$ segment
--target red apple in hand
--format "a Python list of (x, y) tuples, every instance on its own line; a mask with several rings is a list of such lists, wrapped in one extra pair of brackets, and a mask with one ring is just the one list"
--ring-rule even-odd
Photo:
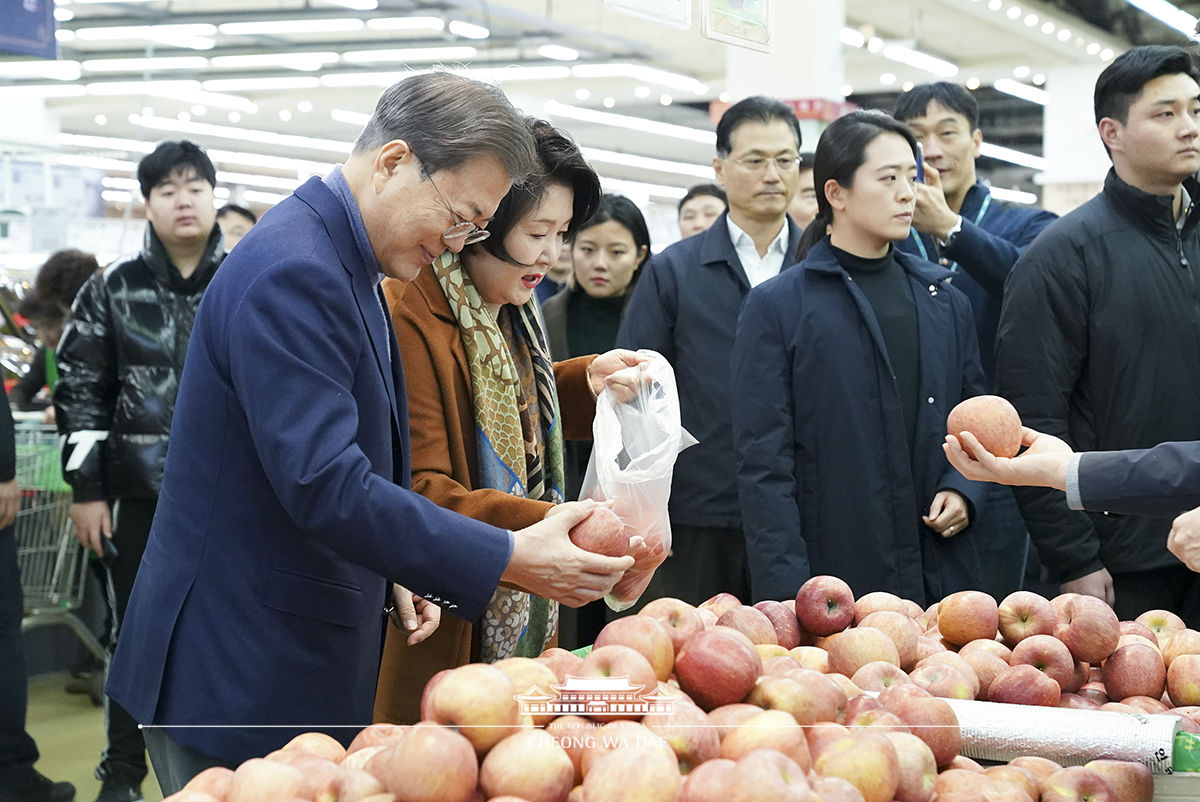
[(1011, 403), (1002, 397), (991, 395), (981, 395), (966, 399), (955, 406), (947, 417), (947, 433), (957, 436), (965, 431), (971, 432), (986, 450), (998, 457), (1015, 457), (1020, 448), (1022, 437), (1022, 424), (1018, 413)]
[(818, 636), (829, 635), (843, 630), (853, 622), (855, 612), (855, 604), (852, 590), (846, 582), (837, 577), (824, 575), (810, 577), (800, 586), (795, 599), (795, 614), (800, 624), (806, 631)]
[(629, 554), (629, 538), (624, 523), (609, 507), (595, 506), (588, 517), (570, 529), (569, 536), (572, 542), (581, 549), (613, 557), (621, 557)]

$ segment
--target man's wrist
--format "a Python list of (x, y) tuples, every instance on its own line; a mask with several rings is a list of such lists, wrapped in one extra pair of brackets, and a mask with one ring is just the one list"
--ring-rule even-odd
[(945, 230), (944, 234), (938, 238), (942, 247), (947, 247), (952, 244), (953, 240), (961, 231), (963, 223), (963, 219), (961, 215), (955, 215), (953, 222)]

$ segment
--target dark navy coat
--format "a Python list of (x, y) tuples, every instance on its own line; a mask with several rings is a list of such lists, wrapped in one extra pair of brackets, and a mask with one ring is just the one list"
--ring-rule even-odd
[(203, 753), (236, 763), (275, 750), (303, 729), (324, 730), (345, 742), (372, 719), (383, 634), (386, 580), (396, 581), (467, 620), (480, 616), (510, 556), (509, 533), (445, 510), (410, 490), (408, 411), (400, 360), (372, 271), (358, 249), (347, 212), (327, 185), (315, 177), (265, 215), (218, 272), (199, 309), (185, 362), (158, 507), (111, 668), (108, 693), (141, 724), (174, 725), (171, 738)]
[(1148, 449), (1102, 452), (1086, 452), (1081, 455), (1078, 469), (1079, 491), (1084, 510), (1156, 517), (1173, 517), (1200, 506), (1200, 441), (1163, 443)]
[[(738, 315), (750, 285), (729, 234), (726, 212), (707, 230), (668, 247), (645, 264), (626, 311), (616, 342), (617, 348), (649, 348), (662, 354), (673, 366), (679, 389), (682, 426), (700, 442), (680, 453), (674, 468), (669, 516), (674, 524), (698, 527), (739, 528), (741, 523), (732, 453), (729, 367)], [(792, 262), (802, 231), (788, 216), (789, 235), (784, 268)]]
[(897, 243), (897, 248), (930, 260), (941, 258), (957, 263), (953, 284), (968, 297), (974, 310), (981, 360), (989, 391), (994, 382), (994, 349), (1005, 280), (1024, 250), (1058, 215), (1037, 208), (1013, 206), (995, 201), (984, 182), (979, 181), (968, 190), (961, 209), (962, 225), (960, 232), (945, 249), (939, 247), (932, 236), (919, 233), (914, 227), (907, 239)]
[(885, 590), (925, 605), (955, 591), (978, 587), (978, 564), (970, 527), (945, 540), (919, 520), (939, 490), (956, 490), (967, 499), (972, 524), (986, 486), (966, 480), (948, 463), (941, 448), (949, 410), (961, 400), (984, 391), (970, 302), (948, 283), (949, 271), (899, 251), (895, 257), (910, 279), (918, 321), (920, 389), (914, 453), (910, 454), (900, 399), (879, 325), (867, 298), (835, 258), (827, 237), (813, 248), (804, 261), (751, 291), (741, 312), (733, 354), (733, 421), (741, 502), (754, 599), (788, 599), (812, 575), (831, 574), (847, 580), (856, 595)]

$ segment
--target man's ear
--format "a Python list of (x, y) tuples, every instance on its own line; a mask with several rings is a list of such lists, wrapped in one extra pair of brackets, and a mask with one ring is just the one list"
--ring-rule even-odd
[(980, 152), (983, 141), (982, 131), (977, 128), (972, 132), (973, 150), (973, 157), (977, 159), (980, 157)]
[(828, 179), (823, 188), (824, 193), (830, 205), (833, 210), (844, 211), (846, 207), (845, 188), (834, 179)]
[(415, 155), (406, 141), (401, 139), (390, 141), (381, 147), (375, 158), (374, 171), (377, 177), (388, 179), (401, 166), (409, 164), (415, 161)]
[(716, 183), (723, 188), (725, 188), (725, 184), (723, 174), (724, 159), (715, 156), (712, 161)]
[(1103, 143), (1110, 152), (1116, 152), (1122, 150), (1123, 136), (1123, 132), (1124, 126), (1118, 121), (1109, 117), (1103, 117), (1098, 124), (1098, 131)]

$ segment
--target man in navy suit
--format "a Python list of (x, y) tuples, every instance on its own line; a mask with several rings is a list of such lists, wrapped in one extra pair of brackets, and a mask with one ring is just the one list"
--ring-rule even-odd
[(522, 180), (536, 164), (533, 145), (522, 117), (496, 88), (441, 72), (407, 78), (385, 91), (347, 161), (324, 179), (313, 178), (264, 216), (211, 283), (189, 343), (159, 504), (110, 674), (108, 693), (147, 728), (148, 747), (163, 791), (171, 794), (207, 765), (231, 765), (278, 748), (302, 730), (323, 730), (346, 742), (371, 720), (390, 581), (413, 592), (404, 619), (418, 640), (436, 625), (438, 606), (470, 621), (478, 617), (501, 580), (575, 607), (605, 595), (633, 561), (580, 551), (569, 542), (568, 529), (591, 511), (585, 504), (563, 505), (533, 527), (511, 533), (446, 511), (409, 490), (409, 434), (403, 370), (378, 287), (384, 275), (409, 281), (436, 256), (487, 236), (483, 229), (514, 180)]
[(951, 464), (969, 479), (1016, 486), (1039, 486), (1064, 490), (1070, 509), (1161, 517), (1176, 516), (1168, 540), (1168, 549), (1191, 570), (1200, 572), (1200, 441), (1165, 442), (1151, 448), (1075, 453), (1064, 440), (1025, 427), (1022, 441), (1027, 448), (1015, 458), (998, 458), (986, 451), (970, 432), (947, 435), (944, 449)]

